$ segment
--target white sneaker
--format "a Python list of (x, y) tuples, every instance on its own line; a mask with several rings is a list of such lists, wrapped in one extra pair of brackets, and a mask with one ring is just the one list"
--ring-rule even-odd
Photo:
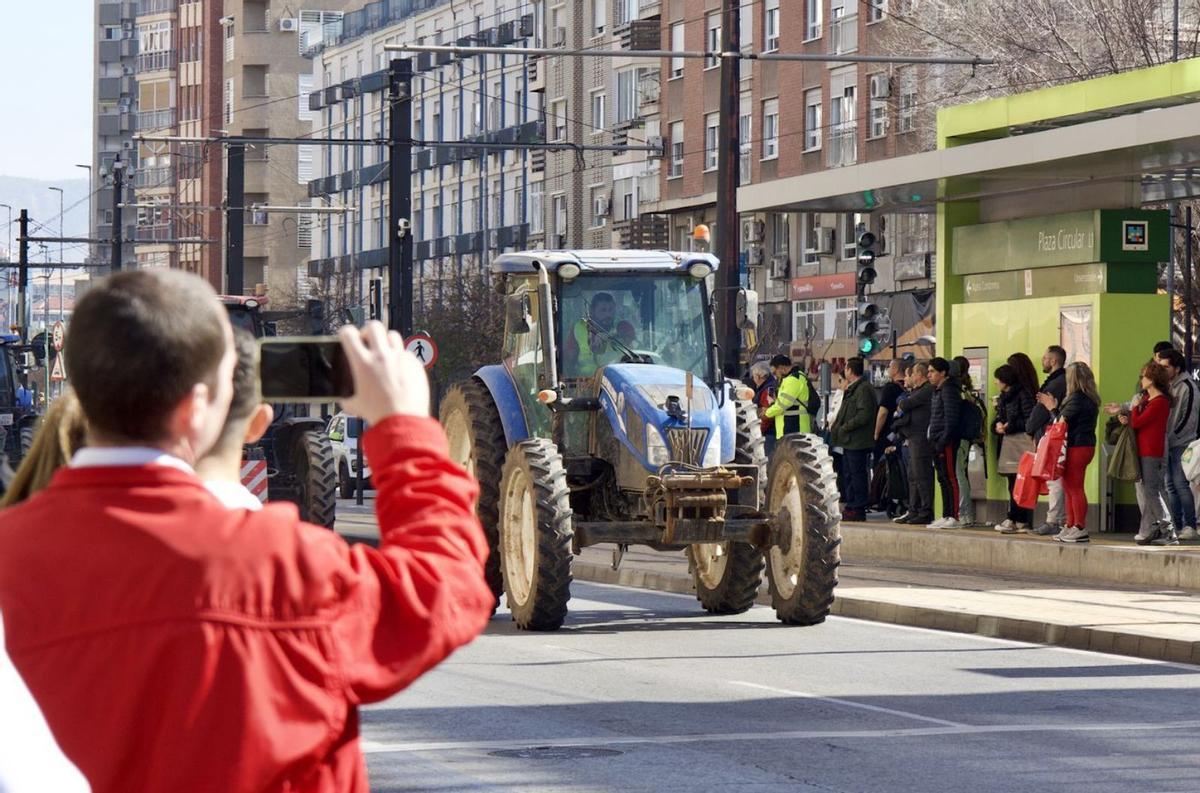
[(941, 518), (927, 524), (926, 528), (937, 529), (943, 528), (946, 522), (951, 519), (947, 518)]
[(1080, 527), (1068, 527), (1053, 538), (1056, 541), (1066, 543), (1088, 543), (1090, 539), (1088, 531), (1084, 528)]
[(964, 528), (965, 524), (954, 518), (948, 518), (937, 528), (944, 529), (957, 529)]
[(1198, 536), (1196, 528), (1188, 526), (1183, 528), (1179, 533), (1178, 537), (1182, 540), (1193, 540), (1198, 538)]
[(1018, 531), (1018, 527), (1016, 523), (1010, 519), (1005, 519), (1003, 522), (994, 526), (994, 530), (998, 532), (1008, 534), (1015, 533)]

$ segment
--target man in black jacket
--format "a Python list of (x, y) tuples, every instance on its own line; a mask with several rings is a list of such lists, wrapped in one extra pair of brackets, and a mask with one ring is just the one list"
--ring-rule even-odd
[[(1047, 376), (1038, 392), (1052, 395), (1061, 406), (1066, 394), (1066, 380), (1065, 376), (1066, 352), (1060, 345), (1050, 345), (1044, 354), (1042, 360), (1043, 371)], [(1064, 527), (1066, 519), (1066, 505), (1062, 479), (1047, 481), (1049, 492), (1047, 518), (1043, 525), (1029, 530), (1030, 534), (1045, 536), (1056, 536)], [(1053, 419), (1051, 413), (1039, 401), (1030, 413), (1025, 430), (1038, 442)]]
[(933, 502), (933, 454), (928, 435), (934, 389), (928, 378), (929, 367), (924, 361), (913, 364), (907, 380), (910, 393), (901, 403), (900, 409), (893, 423), (893, 428), (907, 441), (909, 453), (908, 457), (909, 511), (896, 522), (923, 526), (934, 521)]
[(933, 451), (935, 468), (943, 502), (943, 518), (928, 524), (932, 528), (961, 528), (963, 524), (958, 519), (960, 492), (956, 466), (959, 441), (959, 426), (962, 407), (962, 391), (960, 381), (954, 375), (949, 360), (936, 356), (930, 362), (930, 381), (934, 387), (928, 436)]

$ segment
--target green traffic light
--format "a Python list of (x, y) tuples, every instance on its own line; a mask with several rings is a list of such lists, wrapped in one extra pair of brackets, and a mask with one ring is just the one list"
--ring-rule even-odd
[(859, 342), (859, 350), (862, 355), (867, 356), (873, 355), (880, 347), (879, 343), (876, 339), (869, 337), (861, 338)]

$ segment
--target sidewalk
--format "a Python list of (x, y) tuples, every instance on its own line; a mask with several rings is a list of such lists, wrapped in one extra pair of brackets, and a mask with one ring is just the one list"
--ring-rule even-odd
[[(843, 524), (843, 559), (833, 613), (841, 616), (1200, 665), (1200, 544), (1165, 547), (1135, 547), (1131, 535), (1104, 535), (1083, 546), (1064, 545), (1030, 535), (1001, 535), (989, 529), (935, 530), (875, 522)], [(685, 555), (631, 547), (617, 571), (612, 570), (612, 545), (587, 548), (572, 563), (575, 579), (684, 594), (693, 592)], [(337, 530), (348, 538), (371, 542), (378, 539), (377, 526), (369, 508), (343, 509), (340, 504)], [(770, 604), (764, 583), (758, 602)]]

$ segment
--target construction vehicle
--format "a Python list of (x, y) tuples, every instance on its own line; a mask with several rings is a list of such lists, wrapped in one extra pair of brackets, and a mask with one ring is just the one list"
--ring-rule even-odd
[[(687, 553), (698, 600), (712, 614), (736, 614), (751, 608), (758, 594), (765, 565), (775, 615), (785, 624), (810, 625), (823, 621), (832, 605), (839, 561), (840, 517), (834, 472), (827, 447), (813, 435), (786, 437), (768, 464), (750, 389), (720, 374), (708, 282), (720, 264), (711, 254), (638, 251), (535, 251), (499, 255), (491, 273), (505, 297), (506, 326), (501, 364), (486, 366), (448, 391), (439, 411), (455, 459), (469, 469), (481, 484), (478, 514), (492, 547), (485, 574), (498, 600), (502, 593), (519, 629), (556, 630), (567, 616), (573, 554), (600, 543), (614, 544), (614, 568), (631, 544)], [(757, 296), (746, 289), (725, 295), (736, 301), (738, 326), (751, 330), (757, 315)]]
[[(0, 428), (3, 432), (3, 450), (14, 470), (31, 447), (39, 416), (32, 402), (32, 394), (27, 404), (22, 404), (17, 392), (22, 376), (38, 366), (37, 355), (44, 354), (43, 349), (22, 341), (20, 335), (0, 335), (0, 344), (3, 348), (3, 359), (0, 363)], [(44, 362), (40, 365), (49, 366), (49, 362)]]
[[(244, 454), (245, 460), (266, 460), (268, 473), (268, 500), (288, 500), (297, 504), (302, 520), (333, 529), (335, 519), (338, 479), (334, 454), (326, 428), (327, 420), (319, 415), (309, 416), (310, 406), (297, 404), (274, 404), (275, 418), (261, 440), (256, 444), (246, 447)], [(256, 338), (275, 335), (275, 323), (278, 319), (298, 316), (300, 312), (273, 314), (265, 312), (266, 298), (223, 296), (221, 300), (228, 312), (233, 326), (249, 332)]]

